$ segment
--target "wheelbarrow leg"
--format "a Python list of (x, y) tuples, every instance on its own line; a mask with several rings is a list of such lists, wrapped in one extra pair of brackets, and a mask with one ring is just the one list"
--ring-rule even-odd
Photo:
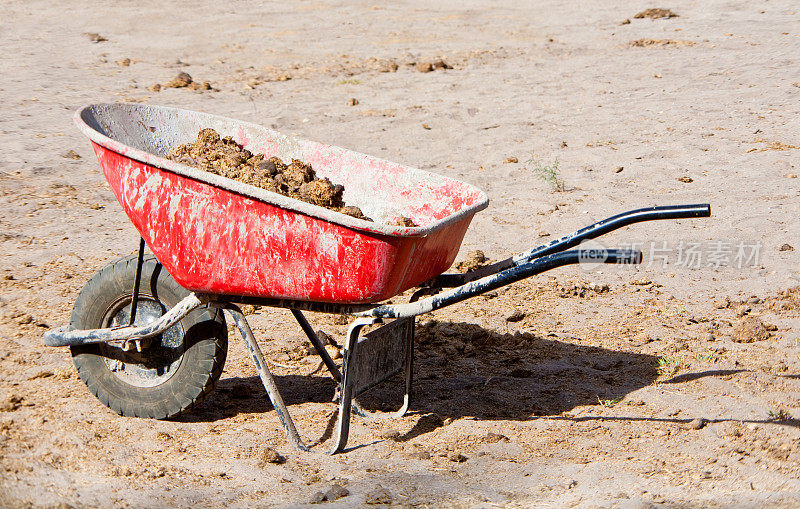
[(324, 346), (308, 321), (300, 310), (291, 309), (292, 314), (298, 322), (305, 333), (316, 350), (318, 354), (336, 382), (341, 383), (341, 373), (331, 357), (325, 349)]
[(339, 410), (339, 415), (336, 434), (336, 442), (329, 454), (335, 454), (344, 451), (349, 435), (349, 429), (351, 412), (353, 403), (354, 381), (351, 373), (351, 369), (355, 351), (358, 345), (358, 340), (361, 330), (364, 326), (376, 323), (377, 319), (369, 317), (356, 319), (349, 327), (347, 335), (343, 354), (342, 377)]
[(295, 448), (302, 451), (310, 450), (303, 442), (286, 407), (273, 378), (267, 366), (260, 348), (255, 339), (250, 326), (238, 307), (228, 304), (225, 308), (233, 318), (242, 336), (273, 406), (284, 428), (288, 439)]

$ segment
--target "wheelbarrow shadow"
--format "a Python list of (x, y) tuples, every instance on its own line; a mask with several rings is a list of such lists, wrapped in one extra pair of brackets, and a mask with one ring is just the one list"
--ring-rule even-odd
[[(469, 323), (432, 321), (417, 329), (415, 371), (411, 409), (420, 413), (434, 413), (444, 417), (460, 418), (525, 420), (535, 416), (557, 415), (579, 406), (597, 404), (602, 400), (615, 400), (650, 384), (657, 378), (656, 356), (613, 350), (563, 341), (529, 332), (502, 333)], [(399, 378), (393, 383), (386, 383), (371, 390), (360, 398), (361, 405), (370, 410), (387, 410), (392, 402), (400, 401), (402, 384)]]
[[(633, 391), (651, 384), (657, 377), (656, 356), (612, 350), (563, 341), (529, 332), (500, 333), (472, 323), (429, 321), (416, 329), (414, 377), (410, 412), (433, 413), (443, 417), (467, 417), (490, 420), (502, 419), (523, 420), (536, 416), (557, 415), (576, 407), (621, 398)], [(223, 378), (205, 404), (181, 419), (206, 421), (222, 419), (241, 413), (269, 412), (272, 408), (257, 376)], [(331, 402), (337, 385), (330, 377), (286, 375), (274, 377), (288, 406), (308, 402)], [(402, 400), (403, 386), (402, 375), (397, 375), (359, 397), (359, 402), (365, 409), (387, 411), (396, 409)]]

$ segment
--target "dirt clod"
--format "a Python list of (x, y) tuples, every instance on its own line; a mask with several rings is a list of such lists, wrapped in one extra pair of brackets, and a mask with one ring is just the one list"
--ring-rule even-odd
[(392, 503), (393, 499), (391, 492), (384, 488), (380, 485), (376, 485), (375, 489), (367, 493), (365, 497), (365, 503), (372, 505), (388, 505)]
[(283, 456), (273, 449), (267, 446), (263, 451), (260, 456), (258, 466), (263, 467), (269, 464), (282, 464), (287, 460)]
[[(195, 142), (180, 145), (168, 153), (167, 158), (212, 173), (333, 210), (360, 219), (369, 220), (358, 207), (344, 204), (342, 197), (345, 187), (331, 183), (327, 178), (319, 179), (311, 166), (295, 158), (288, 165), (276, 156), (265, 160), (261, 154), (254, 154), (236, 143), (231, 137), (221, 137), (215, 130), (208, 128), (200, 131)], [(187, 73), (188, 78), (179, 76), (183, 80), (191, 80)]]
[(526, 313), (520, 309), (515, 309), (510, 315), (506, 317), (506, 321), (509, 322), (518, 322), (525, 318), (526, 317)]
[(448, 460), (452, 462), (461, 463), (465, 462), (468, 458), (464, 455), (461, 453), (453, 451), (448, 454)]
[(489, 263), (489, 262), (482, 250), (476, 250), (468, 253), (466, 257), (463, 261), (456, 263), (455, 270), (464, 273), (471, 272)]
[(509, 442), (509, 438), (506, 436), (499, 433), (487, 432), (484, 440), (488, 443)]
[(84, 35), (88, 37), (91, 42), (96, 43), (108, 41), (108, 39), (98, 33), (85, 33)]
[(326, 499), (329, 501), (335, 501), (341, 498), (348, 496), (350, 493), (348, 489), (338, 484), (333, 484), (329, 490), (325, 494)]
[(736, 324), (733, 331), (733, 341), (740, 343), (748, 343), (767, 340), (772, 336), (772, 331), (778, 330), (775, 326), (764, 324), (759, 318), (752, 316), (743, 316)]
[(641, 19), (645, 18), (656, 19), (667, 19), (675, 17), (678, 17), (678, 15), (669, 9), (659, 8), (649, 8), (634, 15), (634, 19)]

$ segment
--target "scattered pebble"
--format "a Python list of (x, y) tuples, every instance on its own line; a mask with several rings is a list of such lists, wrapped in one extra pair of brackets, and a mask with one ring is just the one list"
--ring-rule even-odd
[(81, 159), (81, 156), (74, 150), (70, 150), (65, 153), (64, 153), (62, 157), (76, 160)]
[(692, 183), (693, 181), (693, 179), (691, 177), (687, 176), (681, 176), (683, 177), (679, 177), (677, 180), (684, 183)]
[(318, 491), (312, 496), (309, 502), (311, 504), (319, 504), (325, 502), (332, 502), (349, 495), (350, 494), (349, 490), (338, 484), (333, 484), (329, 490), (325, 492)]
[(429, 452), (422, 450), (417, 450), (419, 451), (414, 451), (408, 454), (408, 457), (412, 459), (423, 460), (427, 460), (431, 457)]
[(506, 317), (506, 321), (509, 322), (518, 322), (525, 318), (526, 314), (525, 312), (520, 309), (515, 309), (512, 313), (512, 314)]
[(787, 243), (784, 243), (779, 249), (779, 251), (783, 252), (786, 251), (794, 251), (794, 247)]
[(668, 9), (658, 8), (649, 8), (634, 15), (634, 19), (641, 19), (645, 18), (656, 19), (667, 19), (675, 17), (679, 15)]
[(652, 281), (645, 277), (642, 278), (638, 280), (634, 280), (629, 282), (630, 285), (639, 286), (643, 286), (652, 284)]
[(509, 156), (511, 157), (507, 157), (503, 162), (504, 164), (509, 163), (518, 163), (518, 158), (514, 156)]
[(5, 401), (0, 402), (0, 411), (5, 412), (9, 412), (14, 411), (21, 407), (24, 400), (24, 397), (14, 394), (12, 394), (7, 397)]
[(348, 496), (350, 493), (348, 489), (338, 484), (333, 484), (330, 489), (326, 493), (326, 498), (330, 501), (334, 501), (344, 497)]
[(487, 432), (484, 440), (488, 443), (509, 442), (509, 438), (506, 436), (499, 433)]
[(695, 430), (699, 430), (703, 428), (707, 425), (709, 421), (707, 419), (703, 418), (696, 418), (689, 423), (689, 428)]
[(386, 439), (388, 440), (397, 441), (401, 436), (401, 432), (395, 429), (391, 429), (386, 431), (381, 434), (381, 437)]
[(461, 463), (466, 462), (468, 458), (464, 455), (458, 452), (453, 451), (448, 454), (448, 460), (452, 462)]
[(269, 447), (266, 447), (260, 456), (258, 464), (261, 468), (269, 464), (282, 464), (287, 460), (283, 456), (273, 449)]
[(482, 250), (476, 250), (468, 253), (464, 260), (455, 264), (454, 269), (463, 273), (471, 272), (489, 263), (489, 261)]
[(376, 485), (375, 489), (367, 493), (365, 497), (365, 503), (372, 505), (388, 505), (392, 503), (393, 498), (391, 493), (380, 485)]
[(84, 35), (88, 37), (91, 42), (96, 43), (108, 41), (109, 40), (105, 37), (97, 33), (85, 33)]
[(359, 103), (358, 99), (354, 98), (350, 98), (348, 102), (349, 106), (355, 106), (359, 104)]
[(427, 130), (431, 130), (431, 128), (427, 123), (423, 123), (422, 126), (423, 129)]
[(116, 63), (118, 66), (129, 67), (132, 62), (130, 58), (126, 58), (116, 61)]
[(433, 67), (432, 63), (428, 62), (421, 62), (416, 64), (415, 69), (419, 72), (428, 73), (426, 72), (431, 72), (433, 71)]
[(788, 173), (784, 176), (787, 178), (794, 179), (798, 178), (797, 174), (789, 173)]
[(732, 340), (735, 342), (742, 343), (748, 343), (767, 340), (772, 336), (772, 332), (777, 330), (777, 326), (765, 324), (758, 318), (751, 316), (745, 316), (740, 319), (734, 327)]

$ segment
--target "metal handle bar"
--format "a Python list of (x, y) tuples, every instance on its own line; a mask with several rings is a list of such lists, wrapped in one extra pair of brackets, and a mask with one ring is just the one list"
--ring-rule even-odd
[(475, 281), (468, 282), (460, 286), (416, 302), (394, 305), (382, 305), (363, 312), (354, 313), (355, 316), (383, 318), (401, 318), (414, 316), (435, 310), (440, 308), (498, 288), (560, 266), (579, 263), (604, 263), (637, 264), (642, 261), (642, 252), (638, 250), (599, 249), (601, 250), (573, 250), (549, 255), (522, 262), (498, 273), (489, 275)]
[(585, 240), (593, 239), (617, 229), (639, 222), (655, 220), (706, 217), (710, 216), (710, 204), (692, 204), (684, 205), (656, 206), (628, 211), (605, 219), (548, 243), (466, 274), (443, 274), (432, 280), (427, 286), (450, 288), (494, 274), (530, 260), (566, 250), (579, 244)]

